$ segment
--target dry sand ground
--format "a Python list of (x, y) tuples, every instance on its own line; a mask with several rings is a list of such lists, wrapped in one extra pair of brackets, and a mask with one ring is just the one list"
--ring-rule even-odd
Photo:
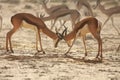
[[(115, 52), (119, 44), (120, 46), (120, 36), (118, 36), (116, 32), (112, 26), (111, 27), (111, 22), (109, 21), (104, 28), (101, 33), (101, 34), (103, 41), (103, 53), (104, 59), (102, 63), (100, 62), (87, 61), (83, 61), (82, 58), (84, 55), (84, 48), (81, 39), (78, 39), (75, 43), (71, 51), (70, 57), (64, 57), (64, 55), (63, 55), (68, 48), (65, 42), (61, 41), (59, 45), (56, 49), (53, 46), (53, 41), (49, 38), (46, 35), (42, 34), (42, 41), (43, 47), (47, 54), (43, 55), (39, 55), (38, 57), (34, 57), (35, 51), (36, 53), (35, 46), (35, 35), (34, 31), (22, 28), (12, 37), (13, 48), (15, 52), (14, 54), (8, 55), (1, 55), (0, 58), (0, 80), (120, 80), (120, 52)], [(26, 9), (24, 8), (25, 4), (23, 5), (15, 5), (5, 4), (1, 3), (2, 7), (3, 25), (2, 30), (0, 33), (0, 54), (4, 54), (6, 52), (5, 47), (5, 38), (6, 34), (12, 27), (11, 23), (10, 22), (10, 17), (16, 13), (23, 12), (28, 12), (34, 14), (35, 14), (35, 10), (38, 8), (34, 5), (31, 5), (35, 8), (33, 9)], [(88, 56), (93, 59), (97, 53), (97, 44), (96, 40), (90, 39), (89, 39), (85, 42), (87, 43), (87, 47), (89, 54)], [(120, 19), (119, 15), (115, 17), (115, 24), (118, 28), (120, 31), (120, 25), (119, 21)], [(101, 21), (103, 22), (106, 18), (107, 17), (99, 12), (99, 16), (97, 18)], [(65, 25), (67, 26), (70, 24), (68, 23)], [(47, 25), (49, 26), (48, 21)], [(100, 16), (102, 15), (103, 17)]]

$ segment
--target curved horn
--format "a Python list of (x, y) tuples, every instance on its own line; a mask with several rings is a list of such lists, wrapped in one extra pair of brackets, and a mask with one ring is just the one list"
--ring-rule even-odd
[[(62, 36), (65, 36), (67, 35), (67, 28), (64, 24), (64, 28), (65, 28), (63, 32), (62, 31)], [(66, 35), (64, 35), (64, 34), (65, 34)]]
[(60, 40), (62, 40), (64, 37), (64, 33), (66, 36), (67, 32), (67, 29), (65, 25), (64, 27), (65, 28), (61, 35), (60, 33), (59, 33), (56, 27), (55, 29), (57, 36), (58, 34), (59, 39), (56, 41), (54, 46), (57, 47), (58, 44)]

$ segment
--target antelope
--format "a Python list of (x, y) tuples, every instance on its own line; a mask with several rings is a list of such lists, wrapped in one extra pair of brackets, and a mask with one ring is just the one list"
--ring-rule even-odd
[[(83, 41), (85, 49), (85, 55), (84, 59), (87, 55), (87, 51), (85, 41), (85, 36), (87, 33), (91, 33), (97, 41), (98, 43), (98, 53), (96, 57), (97, 58), (98, 58), (102, 59), (103, 55), (102, 57), (102, 40), (100, 36), (101, 25), (99, 25), (98, 20), (95, 18), (90, 16), (90, 17), (85, 18), (79, 22), (75, 24), (75, 26), (73, 30), (68, 34), (67, 35), (63, 35), (63, 37), (62, 37), (66, 42), (70, 48), (69, 49), (65, 54), (66, 56), (68, 54), (76, 39), (78, 37), (82, 36), (83, 37)], [(58, 44), (60, 40), (59, 38), (55, 45), (57, 47)]]
[[(42, 6), (47, 14), (51, 15), (59, 11), (64, 10), (68, 10), (69, 8), (65, 5), (64, 4), (60, 5), (53, 6), (49, 8), (48, 8), (46, 4), (48, 1), (44, 0), (42, 3)], [(53, 25), (51, 21), (52, 26), (54, 26), (54, 23)], [(64, 24), (65, 23), (62, 24), (63, 26)], [(59, 23), (61, 24), (61, 22)], [(46, 1), (46, 2), (45, 3), (45, 1)]]
[(97, 4), (95, 8), (98, 6), (100, 10), (103, 14), (107, 15), (107, 18), (103, 24), (102, 29), (104, 26), (111, 17), (112, 24), (115, 29), (118, 33), (120, 36), (120, 34), (119, 30), (115, 27), (113, 20), (113, 17), (112, 16), (116, 14), (120, 14), (120, 6), (113, 7), (108, 9), (104, 9), (106, 8), (102, 5), (101, 4), (101, 0), (97, 0)]
[(78, 22), (80, 18), (80, 13), (76, 10), (72, 9), (70, 10), (64, 10), (58, 11), (55, 13), (54, 13), (47, 17), (43, 17), (42, 14), (40, 18), (45, 21), (51, 20), (54, 19), (54, 22), (52, 28), (51, 26), (51, 30), (55, 24), (57, 20), (64, 20), (64, 23), (69, 20), (70, 20), (72, 24), (72, 29), (73, 27), (74, 26), (76, 22)]
[[(42, 32), (55, 41), (55, 44), (58, 38), (59, 40), (60, 36), (57, 32), (57, 34), (48, 29), (44, 22), (39, 18), (38, 18), (31, 14), (27, 13), (17, 13), (19, 14), (15, 14), (15, 15), (11, 17), (11, 22), (13, 26), (13, 28), (7, 33), (6, 38), (6, 47), (7, 53), (9, 51), (8, 44), (10, 46), (10, 50), (13, 54), (14, 52), (12, 48), (11, 38), (14, 33), (21, 27), (24, 26), (22, 27), (28, 28), (34, 30), (35, 30), (36, 34), (36, 48), (37, 52), (41, 52), (45, 53), (42, 47), (41, 36), (40, 37), (40, 32)], [(39, 41), (41, 49), (42, 50), (38, 50), (38, 41)]]
[(48, 12), (46, 13), (50, 15), (57, 11), (65, 9), (69, 9), (67, 6), (62, 4), (63, 5), (59, 5), (53, 6), (49, 8), (48, 8), (46, 4), (48, 2), (46, 1), (45, 3), (45, 0), (42, 2), (42, 6), (45, 10), (45, 12)]
[[(82, 6), (86, 7), (88, 11), (87, 12), (86, 16), (93, 16), (93, 12), (89, 3), (87, 0), (77, 0), (73, 2), (76, 2), (76, 6), (79, 11), (82, 7)], [(86, 13), (86, 12), (85, 11), (85, 13)]]
[(0, 32), (2, 28), (2, 17), (0, 15)]

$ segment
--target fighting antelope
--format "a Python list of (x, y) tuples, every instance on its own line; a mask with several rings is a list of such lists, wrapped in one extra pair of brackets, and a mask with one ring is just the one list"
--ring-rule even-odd
[(74, 27), (75, 23), (79, 21), (80, 17), (80, 13), (76, 10), (71, 10), (73, 9), (69, 10), (64, 10), (58, 11), (55, 13), (54, 13), (47, 17), (43, 17), (41, 14), (41, 19), (45, 21), (51, 20), (54, 19), (54, 22), (52, 28), (51, 26), (51, 30), (54, 26), (57, 20), (63, 20), (64, 21), (63, 26), (65, 22), (69, 20), (70, 20), (72, 24), (72, 29)]
[(0, 16), (0, 32), (2, 28), (2, 16)]
[(118, 33), (120, 36), (120, 33), (119, 31), (115, 26), (113, 21), (113, 17), (112, 16), (116, 14), (120, 14), (120, 6), (113, 7), (108, 9), (104, 9), (106, 8), (101, 4), (101, 0), (97, 0), (97, 4), (95, 8), (98, 6), (102, 13), (106, 15), (107, 15), (108, 18), (106, 19), (102, 27), (103, 28), (107, 21), (111, 18), (112, 24), (115, 29)]
[(48, 37), (52, 38), (55, 42), (55, 44), (58, 38), (59, 40), (59, 33), (58, 35), (47, 28), (47, 27), (43, 21), (39, 18), (38, 18), (31, 14), (27, 13), (17, 13), (19, 14), (15, 14), (15, 15), (11, 17), (11, 22), (13, 25), (13, 26), (12, 30), (9, 31), (6, 36), (6, 50), (9, 51), (8, 47), (8, 43), (10, 47), (10, 51), (13, 52), (11, 40), (11, 36), (21, 27), (29, 28), (35, 30), (36, 32), (36, 49), (39, 53), (38, 46), (38, 39), (40, 44), (41, 50), (41, 52), (45, 53), (42, 47), (41, 39), (40, 32), (42, 32), (48, 36)]
[[(96, 18), (92, 17), (89, 17), (85, 18), (79, 22), (75, 24), (75, 26), (73, 30), (68, 34), (63, 36), (63, 38), (66, 42), (68, 45), (69, 47), (70, 45), (69, 51), (68, 49), (67, 53), (64, 54), (67, 55), (74, 43), (77, 37), (83, 36), (81, 37), (83, 37), (83, 41), (85, 49), (85, 58), (87, 55), (87, 53), (85, 41), (85, 37), (86, 33), (91, 33), (98, 42), (98, 53), (96, 57), (97, 58), (103, 59), (102, 58), (102, 40), (100, 36), (101, 25), (99, 25), (98, 20)], [(59, 38), (58, 41), (57, 41), (55, 46), (57, 46), (60, 40)]]
[[(49, 8), (48, 8), (46, 4), (47, 4), (48, 1), (44, 0), (42, 3), (42, 6), (47, 14), (50, 15), (51, 15), (59, 11), (64, 10), (68, 10), (69, 8), (65, 5), (64, 4), (53, 6)], [(60, 22), (61, 26), (65, 24), (63, 24), (61, 22), (61, 20)], [(54, 26), (54, 24), (52, 24), (52, 20), (51, 22), (52, 26)], [(54, 19), (53, 22), (54, 23)]]

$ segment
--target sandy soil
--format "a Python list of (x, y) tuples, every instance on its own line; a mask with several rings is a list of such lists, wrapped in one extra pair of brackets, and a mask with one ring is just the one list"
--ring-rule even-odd
[[(40, 11), (36, 9), (39, 7), (37, 7), (33, 4), (28, 3), (27, 5), (31, 5), (33, 9), (28, 9), (24, 8), (26, 4), (22, 5), (15, 5), (0, 3), (1, 6), (2, 4), (2, 12), (1, 14), (3, 18), (3, 25), (2, 29), (0, 33), (0, 55), (1, 53), (0, 60), (0, 80), (120, 80), (120, 51), (119, 49), (117, 53), (116, 51), (117, 49), (120, 44), (120, 37), (112, 26), (110, 21), (108, 21), (108, 22), (102, 31), (101, 34), (103, 42), (103, 55), (104, 57), (103, 62), (97, 62), (93, 60), (81, 60), (84, 55), (84, 49), (83, 44), (81, 39), (77, 39), (77, 40), (71, 50), (71, 55), (70, 53), (68, 57), (64, 56), (64, 54), (68, 49), (69, 48), (65, 42), (66, 41), (61, 41), (59, 44), (58, 48), (54, 48), (53, 44), (53, 40), (46, 36), (47, 35), (42, 34), (42, 41), (43, 47), (46, 53), (45, 55), (40, 54), (39, 56), (33, 56), (36, 52), (35, 47), (35, 32), (31, 30), (27, 29), (21, 28), (14, 34), (12, 38), (13, 48), (15, 52), (9, 55), (1, 55), (5, 53), (6, 53), (5, 44), (5, 40), (6, 34), (12, 27), (11, 23), (10, 22), (10, 17), (16, 13), (22, 12), (26, 12), (34, 14)], [(86, 39), (87, 49), (89, 53), (88, 58), (92, 59), (96, 56), (97, 52), (97, 44), (96, 40), (90, 39)], [(102, 23), (106, 18), (106, 16), (102, 14), (98, 11), (98, 17), (97, 17)], [(119, 15), (115, 17), (115, 24), (118, 28), (120, 31), (120, 25), (119, 21), (120, 19)], [(66, 26), (70, 26), (70, 22), (66, 23)], [(50, 22), (46, 22), (46, 23), (49, 27)]]

